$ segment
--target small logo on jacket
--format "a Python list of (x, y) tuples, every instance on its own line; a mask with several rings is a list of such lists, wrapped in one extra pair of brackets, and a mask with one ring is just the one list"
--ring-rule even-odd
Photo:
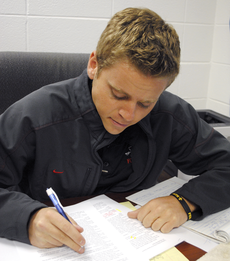
[(132, 163), (132, 159), (130, 158), (128, 158), (127, 161), (128, 164)]
[(64, 173), (64, 171), (59, 171), (53, 170), (53, 173), (60, 174)]

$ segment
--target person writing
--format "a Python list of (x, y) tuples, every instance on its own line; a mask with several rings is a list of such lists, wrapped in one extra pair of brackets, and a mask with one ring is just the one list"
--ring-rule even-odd
[(174, 28), (166, 23), (159, 15), (149, 9), (135, 8), (128, 8), (115, 14), (111, 19), (100, 37), (96, 50), (91, 53), (87, 68), (79, 77), (43, 87), (14, 104), (0, 116), (0, 236), (30, 244), (42, 248), (49, 248), (66, 245), (78, 253), (83, 253), (88, 240), (81, 235), (83, 229), (69, 216), (71, 223), (58, 213), (55, 209), (47, 207), (42, 202), (47, 200), (46, 189), (51, 186), (61, 199), (86, 195), (96, 195), (108, 192), (122, 192), (148, 188), (156, 184), (158, 177), (169, 159), (182, 171), (189, 175), (198, 175), (172, 195), (152, 200), (139, 209), (128, 214), (130, 218), (138, 219), (146, 227), (150, 227), (155, 231), (170, 232), (173, 228), (181, 226), (188, 218), (198, 220), (208, 215), (224, 209), (230, 206), (230, 143), (222, 136), (200, 118), (192, 106), (166, 90), (178, 75), (180, 64), (180, 45), (178, 36)]

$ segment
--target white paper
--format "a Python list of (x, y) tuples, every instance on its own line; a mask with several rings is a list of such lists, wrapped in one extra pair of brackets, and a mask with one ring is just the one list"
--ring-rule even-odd
[(142, 206), (147, 203), (151, 200), (158, 197), (168, 196), (169, 195), (176, 190), (180, 188), (183, 184), (187, 183), (187, 182), (183, 180), (176, 177), (173, 177), (152, 187), (148, 189), (143, 190), (136, 193), (127, 197), (126, 198), (130, 201)]
[[(195, 221), (189, 220), (182, 226), (193, 231), (209, 237), (210, 239), (215, 240), (220, 240), (223, 242), (227, 242), (223, 240), (228, 237), (226, 236), (221, 238), (219, 233), (217, 238), (216, 230), (225, 230), (228, 235), (230, 235), (230, 208), (222, 211), (211, 215), (207, 217), (200, 221)], [(173, 177), (150, 188), (136, 193), (127, 197), (128, 200), (133, 202), (141, 206), (142, 206), (151, 200), (155, 198), (169, 195), (173, 192), (181, 187), (181, 186), (187, 182), (176, 177)]]
[(124, 261), (135, 260), (142, 261), (147, 260), (178, 244), (183, 241), (183, 228), (179, 228), (174, 230), (168, 234), (163, 234), (160, 232), (154, 232), (153, 230), (144, 228), (142, 224), (137, 219), (129, 219), (127, 214), (130, 210), (118, 203), (103, 195), (102, 195), (75, 205), (64, 208), (67, 213), (78, 222), (78, 224), (84, 228), (83, 236), (86, 238), (85, 253), (81, 255), (77, 253), (65, 246), (51, 249), (39, 249), (35, 247), (24, 244), (18, 242), (14, 242), (18, 253), (17, 260), (26, 261), (26, 260), (41, 261), (62, 261), (66, 260), (103, 261)]
[(182, 227), (180, 227), (184, 229), (183, 234), (184, 241), (185, 241), (190, 244), (196, 247), (201, 249), (206, 252), (208, 252), (214, 248), (218, 245), (218, 243), (214, 241), (209, 239), (209, 238), (202, 236), (200, 234), (192, 232), (191, 230)]
[(184, 228), (185, 227), (201, 234), (205, 235), (209, 237), (213, 240), (217, 240), (223, 242), (228, 242), (230, 234), (230, 208), (211, 215), (207, 217), (200, 221), (188, 221), (184, 224)]

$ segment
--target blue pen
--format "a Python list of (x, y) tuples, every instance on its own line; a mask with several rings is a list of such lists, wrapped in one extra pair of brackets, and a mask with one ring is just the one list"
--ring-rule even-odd
[(47, 194), (50, 198), (54, 206), (61, 215), (72, 224), (71, 222), (65, 213), (63, 209), (63, 207), (58, 198), (58, 197), (52, 188), (48, 188), (46, 191)]

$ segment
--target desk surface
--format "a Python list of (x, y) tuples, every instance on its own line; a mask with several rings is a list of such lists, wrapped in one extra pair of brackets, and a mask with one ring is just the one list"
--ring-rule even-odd
[[(189, 259), (189, 261), (195, 261), (205, 254), (206, 252), (196, 247), (185, 242), (182, 242), (182, 243), (176, 246), (176, 247), (185, 257)], [(130, 195), (136, 192), (137, 191), (130, 191), (132, 192), (118, 193), (107, 193), (106, 195), (112, 199), (118, 202), (122, 202), (127, 201), (125, 198)], [(73, 205), (77, 203), (81, 202), (85, 200), (94, 197), (92, 196), (83, 196), (85, 197), (81, 197), (65, 199), (61, 200), (61, 203), (65, 206)], [(52, 206), (52, 203), (50, 201), (46, 201), (48, 202), (44, 202), (49, 206)]]

